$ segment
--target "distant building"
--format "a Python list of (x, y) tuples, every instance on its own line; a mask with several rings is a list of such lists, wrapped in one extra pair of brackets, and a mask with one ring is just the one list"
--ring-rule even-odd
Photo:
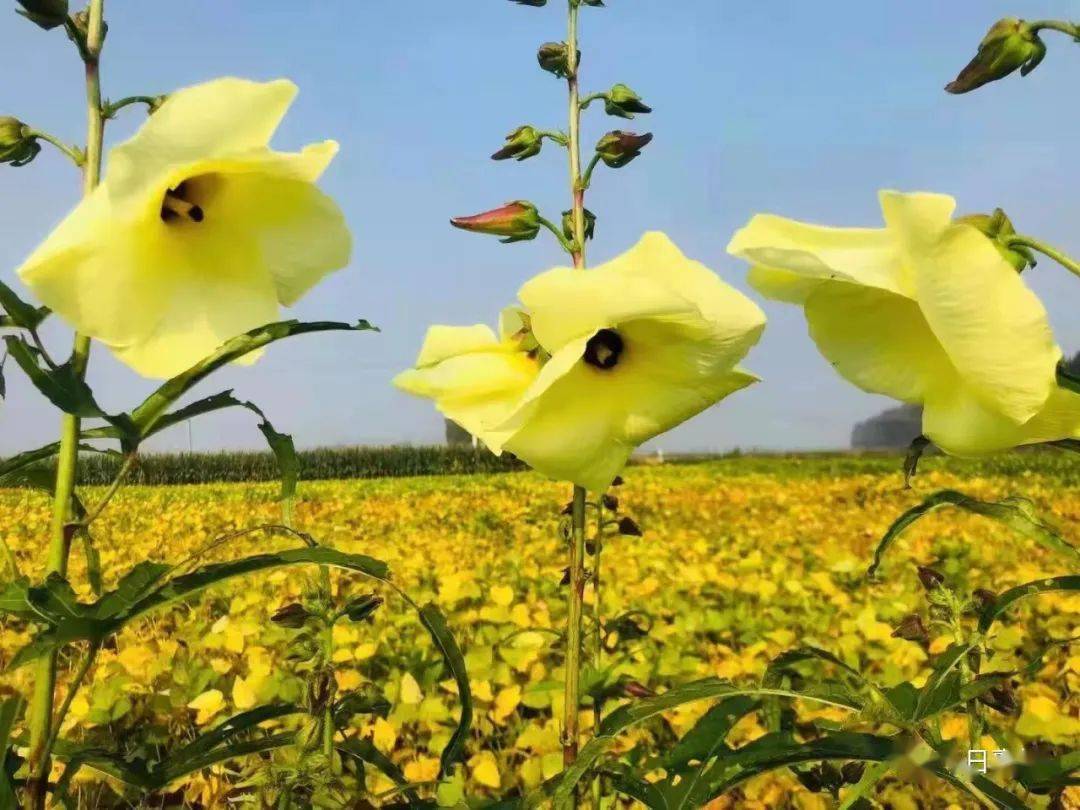
[(463, 428), (449, 419), (445, 419), (445, 436), (447, 445), (454, 447), (475, 446), (475, 442), (474, 437)]
[(886, 411), (856, 425), (852, 431), (851, 446), (856, 449), (906, 449), (916, 437), (922, 434), (922, 408), (912, 405), (904, 405)]

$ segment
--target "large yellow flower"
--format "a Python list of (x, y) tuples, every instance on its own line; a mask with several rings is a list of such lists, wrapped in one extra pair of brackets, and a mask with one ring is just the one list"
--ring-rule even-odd
[[(758, 307), (699, 263), (687, 259), (664, 234), (649, 233), (628, 253), (591, 271), (557, 267), (527, 282), (518, 293), (524, 310), (504, 314), (503, 341), (498, 343), (490, 332), (453, 332), (457, 345), (430, 337), (416, 369), (399, 377), (396, 383), (407, 390), (435, 398), (443, 412), (478, 436), (494, 451), (508, 450), (542, 473), (598, 491), (606, 489), (638, 445), (680, 424), (731, 393), (755, 382), (757, 378), (736, 366), (764, 330), (764, 316)], [(456, 418), (452, 406), (467, 403)], [(439, 349), (452, 348), (450, 357)]]
[(1056, 368), (1061, 356), (1042, 305), (990, 240), (974, 227), (953, 220), (955, 201), (946, 195), (883, 192), (880, 196), (886, 227), (882, 229), (836, 229), (806, 224), (769, 215), (759, 215), (735, 235), (727, 250), (751, 262), (750, 283), (769, 298), (803, 305), (812, 340), (843, 377), (864, 390), (924, 406), (924, 433), (946, 452), (968, 455), (1080, 435), (1080, 397), (1057, 387)]
[(279, 305), (292, 305), (324, 276), (348, 263), (352, 239), (336, 204), (313, 185), (337, 152), (337, 144), (329, 140), (294, 153), (273, 152), (267, 144), (296, 95), (296, 86), (285, 80), (262, 83), (224, 78), (174, 92), (130, 140), (112, 150), (102, 185), (82, 201), (20, 268), (19, 275), (38, 297), (80, 331), (106, 344), (120, 359), (148, 377), (168, 377), (189, 367), (230, 337), (280, 318)]

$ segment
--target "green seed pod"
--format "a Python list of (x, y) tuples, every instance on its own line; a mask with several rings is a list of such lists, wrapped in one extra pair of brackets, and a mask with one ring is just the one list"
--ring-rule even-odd
[(1004, 18), (993, 25), (980, 44), (977, 54), (960, 73), (957, 78), (946, 86), (946, 91), (955, 94), (967, 93), (991, 82), (1001, 79), (1017, 70), (1025, 76), (1035, 69), (1046, 55), (1046, 46), (1028, 23), (1016, 18)]
[(541, 225), (538, 209), (532, 203), (525, 201), (515, 201), (499, 208), (472, 216), (455, 218), (450, 221), (453, 226), (463, 230), (505, 237), (502, 241), (508, 243), (535, 239), (539, 232)]
[(516, 129), (507, 136), (505, 146), (491, 156), (493, 160), (504, 160), (513, 158), (519, 161), (523, 161), (539, 154), (543, 144), (543, 137), (540, 132), (531, 126), (526, 125)]
[(624, 84), (616, 84), (605, 96), (605, 110), (608, 115), (629, 119), (633, 119), (636, 114), (647, 114), (652, 112), (652, 108), (644, 104), (640, 97), (630, 88)]
[(49, 30), (64, 24), (68, 17), (68, 0), (17, 0), (23, 8), (17, 12), (45, 30)]
[(642, 135), (620, 131), (613, 131), (601, 138), (596, 147), (596, 151), (602, 161), (611, 168), (622, 168), (631, 162), (641, 154), (641, 150), (653, 140), (653, 135), (649, 133)]
[(40, 145), (32, 135), (30, 128), (18, 119), (8, 116), (1, 116), (0, 121), (0, 163), (8, 163), (16, 167), (24, 166), (32, 161), (40, 151)]

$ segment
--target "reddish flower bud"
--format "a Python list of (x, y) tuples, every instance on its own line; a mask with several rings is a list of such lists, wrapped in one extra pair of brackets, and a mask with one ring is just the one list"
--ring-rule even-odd
[(917, 569), (920, 582), (926, 591), (932, 591), (941, 586), (945, 582), (945, 577), (939, 572), (929, 567), (919, 565)]
[(640, 155), (642, 150), (653, 140), (653, 136), (650, 132), (643, 135), (621, 131), (613, 131), (601, 138), (596, 147), (596, 151), (601, 160), (608, 166), (612, 168), (622, 168), (631, 162)]
[(535, 239), (541, 226), (538, 210), (534, 205), (526, 201), (515, 201), (500, 208), (472, 216), (455, 218), (450, 221), (453, 226), (463, 230), (505, 237), (502, 241), (508, 243)]
[(542, 134), (533, 127), (528, 125), (517, 128), (506, 137), (506, 142), (502, 149), (492, 155), (493, 160), (503, 160), (512, 158), (521, 161), (528, 159), (540, 153), (542, 148), (543, 140)]
[(629, 517), (623, 517), (618, 524), (618, 528), (619, 534), (626, 536), (643, 536), (643, 532), (635, 521)]
[(910, 614), (904, 618), (892, 633), (892, 637), (922, 643), (929, 643), (929, 633), (922, 620), (918, 614)]

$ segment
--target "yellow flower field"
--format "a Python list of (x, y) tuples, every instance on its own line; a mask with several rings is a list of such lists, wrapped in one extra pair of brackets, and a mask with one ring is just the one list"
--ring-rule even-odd
[[(991, 522), (956, 512), (940, 512), (910, 529), (887, 556), (877, 583), (863, 575), (878, 539), (896, 516), (934, 490), (950, 486), (987, 499), (1023, 492), (1054, 518), (1067, 538), (1080, 529), (1080, 493), (1073, 477), (1039, 467), (1025, 475), (956, 475), (937, 459), (907, 492), (899, 472), (882, 473), (882, 465), (831, 465), (827, 460), (729, 460), (689, 465), (630, 468), (618, 496), (645, 536), (611, 539), (602, 556), (603, 617), (642, 611), (605, 641), (603, 664), (654, 690), (710, 674), (744, 682), (759, 679), (772, 656), (804, 644), (826, 648), (886, 686), (926, 676), (926, 654), (917, 644), (890, 637), (902, 616), (926, 607), (914, 564), (934, 564), (958, 589), (1001, 589), (1065, 570), (1047, 551)], [(466, 654), (477, 712), (464, 770), (438, 798), (497, 796), (537, 784), (561, 770), (558, 718), (562, 672), (555, 642), (564, 617), (558, 505), (568, 500), (568, 488), (525, 474), (303, 483), (295, 523), (323, 543), (389, 561), (395, 582), (417, 601), (437, 600)], [(275, 701), (304, 700), (304, 676), (282, 659), (291, 632), (269, 622), (272, 613), (297, 598), (314, 571), (284, 570), (232, 582), (205, 593), (193, 604), (168, 608), (129, 628), (99, 658), (90, 686), (76, 696), (63, 734), (149, 758), (167, 739), (182, 740), (240, 710)], [(432, 781), (458, 709), (453, 682), (410, 608), (391, 591), (352, 575), (334, 575), (338, 595), (376, 591), (387, 599), (370, 624), (339, 624), (334, 639), (339, 689), (371, 688), (392, 705), (386, 718), (357, 715), (354, 733), (368, 737), (415, 782)], [(125, 488), (94, 530), (108, 588), (132, 564), (148, 558), (177, 562), (226, 532), (281, 520), (276, 485)], [(1048, 652), (1038, 678), (1019, 692), (1014, 742), (1046, 740), (1074, 748), (1080, 743), (1080, 655), (1059, 646)], [(1080, 596), (1047, 596), (1021, 604), (995, 632), (996, 670), (1031, 659), (1045, 643), (1079, 634)], [(24, 572), (37, 577), (49, 524), (48, 498), (29, 489), (0, 492), (0, 525)], [(828, 807), (784, 771), (751, 781), (714, 805), (721, 808)], [(974, 807), (941, 783), (905, 784), (886, 778), (874, 794), (882, 807)], [(252, 764), (230, 763), (229, 789), (219, 769), (172, 788), (197, 807), (221, 807)], [(625, 750), (650, 737), (684, 733), (707, 706), (696, 705), (621, 741)], [(286, 539), (258, 537), (216, 547), (205, 559), (220, 560), (290, 544)], [(83, 770), (85, 807), (111, 807), (102, 777)], [(28, 630), (5, 628), (0, 653), (4, 665), (28, 637)], [(753, 715), (738, 724), (728, 742), (737, 746), (765, 732)], [(24, 667), (0, 681), (0, 692), (26, 688), (34, 668)], [(965, 737), (965, 719), (958, 714), (941, 724), (944, 737)], [(368, 784), (378, 793), (393, 784), (371, 771)], [(590, 628), (595, 599), (587, 589), (586, 624)], [(950, 639), (934, 638), (931, 652), (943, 650)]]

